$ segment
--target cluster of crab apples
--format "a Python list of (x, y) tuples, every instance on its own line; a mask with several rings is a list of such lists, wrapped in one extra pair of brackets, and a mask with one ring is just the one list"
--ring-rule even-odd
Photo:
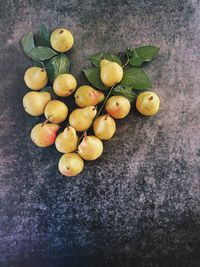
[[(74, 176), (79, 174), (84, 168), (84, 161), (88, 161), (95, 160), (100, 157), (103, 151), (103, 144), (102, 140), (108, 140), (112, 138), (116, 130), (116, 120), (126, 117), (130, 111), (131, 106), (129, 101), (126, 97), (118, 95), (106, 97), (103, 92), (95, 89), (87, 85), (83, 85), (77, 88), (77, 79), (72, 75), (67, 73), (58, 75), (53, 82), (53, 90), (59, 99), (52, 99), (51, 93), (41, 90), (48, 84), (48, 76), (47, 72), (44, 68), (36, 67), (31, 67), (26, 70), (24, 77), (25, 84), (32, 90), (25, 95), (23, 99), (23, 105), (26, 112), (33, 116), (39, 116), (44, 114), (45, 118), (43, 123), (40, 123), (34, 126), (31, 132), (31, 139), (38, 147), (48, 147), (55, 144), (57, 150), (63, 154), (59, 160), (58, 167), (61, 173), (66, 176)], [(110, 88), (119, 83), (123, 77), (123, 69), (118, 63), (103, 59), (100, 61), (100, 77), (103, 84)], [(136, 102), (136, 107), (138, 111), (144, 115), (153, 115), (158, 111), (160, 102), (159, 97), (153, 92), (146, 91), (138, 95)], [(70, 32), (65, 29), (57, 29), (52, 33), (51, 40), (52, 47), (57, 51), (64, 52), (70, 49), (73, 44), (73, 37)], [(73, 94), (77, 107), (69, 114), (67, 106), (63, 99)], [(61, 131), (59, 124), (66, 121), (67, 127)], [(93, 135), (87, 135), (87, 129), (93, 129)], [(97, 105), (103, 101), (102, 108), (98, 111)], [(103, 108), (105, 104), (105, 111), (103, 115), (100, 114)], [(62, 33), (65, 38), (63, 39)]]

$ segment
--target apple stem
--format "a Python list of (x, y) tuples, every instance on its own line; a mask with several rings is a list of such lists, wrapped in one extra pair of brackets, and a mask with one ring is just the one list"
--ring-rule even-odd
[(105, 119), (106, 121), (109, 116), (110, 118), (110, 114), (107, 114), (105, 117)]
[(49, 122), (49, 118), (47, 119), (42, 123), (42, 127)]
[(87, 136), (87, 131), (84, 131), (83, 135), (85, 139)]

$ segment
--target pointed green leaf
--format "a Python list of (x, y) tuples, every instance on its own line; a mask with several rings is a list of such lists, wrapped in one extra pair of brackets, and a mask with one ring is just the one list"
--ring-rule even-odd
[(128, 48), (127, 50), (127, 54), (129, 58), (129, 64), (133, 66), (141, 66), (143, 62), (147, 62), (152, 60), (159, 51), (159, 48), (154, 46), (143, 46), (132, 49)]
[(125, 87), (121, 85), (117, 85), (114, 89), (112, 93), (114, 95), (118, 95), (126, 97), (130, 102), (133, 102), (136, 98), (136, 94), (133, 92), (132, 87)]
[(52, 59), (51, 60), (47, 65), (47, 67), (48, 77), (51, 82), (60, 74), (69, 73), (70, 66), (70, 62), (68, 58), (65, 54), (61, 53), (60, 53)]
[(103, 57), (103, 52), (102, 52), (89, 56), (89, 60), (96, 66), (99, 66), (100, 62)]
[(100, 68), (98, 67), (90, 67), (92, 68), (84, 69), (83, 71), (86, 77), (91, 84), (95, 87), (101, 90), (108, 90), (109, 88), (105, 86), (102, 82), (100, 78)]
[(104, 53), (104, 58), (112, 62), (116, 62), (117, 63), (120, 65), (122, 65), (121, 59), (117, 56), (110, 53)]
[(56, 57), (52, 59), (53, 64), (56, 66), (58, 74), (69, 73), (70, 66), (70, 62), (68, 57), (65, 54), (61, 53), (60, 54), (56, 56)]
[(58, 54), (55, 51), (48, 47), (39, 46), (34, 48), (30, 51), (30, 55), (33, 59), (34, 60), (41, 60), (41, 61), (49, 59)]
[(31, 50), (35, 47), (33, 36), (33, 34), (31, 31), (26, 34), (22, 36), (24, 37), (21, 38), (21, 45), (24, 52), (28, 57), (32, 57), (30, 55)]
[(143, 46), (135, 48), (136, 51), (138, 55), (142, 60), (143, 58), (143, 61), (151, 61), (156, 55), (159, 51), (160, 49), (158, 47), (154, 46)]
[(36, 46), (52, 47), (50, 45), (50, 35), (48, 31), (44, 25), (41, 25), (38, 31), (34, 36), (34, 38)]
[(148, 76), (141, 68), (136, 68), (132, 67), (127, 69), (124, 71), (123, 80), (119, 83), (124, 86), (130, 86), (135, 89), (146, 89), (152, 86)]
[(33, 61), (32, 66), (37, 67), (39, 67), (43, 68), (45, 66), (41, 63), (43, 62), (37, 61)]
[(103, 59), (106, 59), (110, 61), (115, 62), (121, 65), (122, 65), (121, 59), (117, 56), (107, 52), (99, 52), (99, 53), (89, 56), (89, 60), (96, 66), (99, 66), (100, 65), (100, 61)]
[(143, 61), (144, 60), (140, 58), (137, 53), (135, 49), (127, 49), (127, 54), (129, 58), (129, 64), (133, 66), (136, 66), (137, 67), (142, 65)]

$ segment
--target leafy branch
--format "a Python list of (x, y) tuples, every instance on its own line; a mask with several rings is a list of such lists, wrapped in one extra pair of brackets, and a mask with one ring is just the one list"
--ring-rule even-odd
[(135, 99), (137, 94), (133, 90), (144, 90), (153, 86), (148, 76), (141, 67), (143, 63), (153, 60), (156, 55), (159, 51), (159, 47), (147, 45), (149, 46), (144, 46), (133, 48), (127, 48), (126, 53), (127, 59), (123, 66), (121, 59), (117, 56), (110, 53), (104, 52), (100, 52), (93, 55), (89, 56), (89, 59), (94, 66), (83, 70), (84, 73), (88, 81), (96, 88), (103, 90), (109, 90), (109, 88), (105, 86), (102, 82), (100, 78), (100, 61), (104, 58), (112, 62), (115, 62), (122, 66), (123, 70), (124, 70), (123, 74), (123, 78), (119, 84), (112, 91), (112, 95), (120, 95), (126, 97), (132, 103)]
[(50, 43), (50, 35), (48, 31), (44, 25), (41, 25), (39, 29), (36, 34), (33, 35), (31, 31), (25, 34), (21, 39), (21, 45), (24, 52), (27, 56), (33, 60), (33, 65), (36, 66), (44, 68), (47, 71), (49, 80), (50, 80), (51, 84), (55, 78), (60, 74), (69, 73), (70, 69), (70, 61), (66, 54), (62, 53), (59, 53), (52, 49)]

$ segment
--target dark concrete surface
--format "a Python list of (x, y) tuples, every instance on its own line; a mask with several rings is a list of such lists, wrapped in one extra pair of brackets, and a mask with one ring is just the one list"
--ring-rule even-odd
[[(84, 0), (57, 1), (9, 0), (0, 3), (0, 72), (1, 76), (0, 87), (0, 260), (0, 266), (36, 267), (41, 266), (84, 266), (91, 267), (118, 266), (122, 267), (131, 266), (200, 266), (200, 96), (200, 5), (199, 0), (173, 0), (97, 1)], [(117, 53), (125, 50), (125, 48), (142, 44), (154, 44), (160, 46), (161, 50), (155, 61), (145, 67), (154, 82), (153, 90), (161, 96), (161, 111), (153, 118), (144, 118), (133, 111), (127, 118), (117, 123), (117, 133), (111, 141), (106, 142), (103, 156), (95, 162), (87, 163), (84, 172), (76, 178), (67, 179), (60, 175), (57, 169), (57, 162), (60, 156), (53, 147), (48, 149), (40, 149), (34, 146), (29, 137), (31, 129), (40, 119), (31, 117), (23, 111), (22, 98), (27, 91), (23, 81), (23, 75), (30, 62), (24, 55), (19, 44), (20, 37), (29, 30), (36, 31), (42, 22), (51, 29), (61, 26), (69, 28), (73, 32), (75, 39), (75, 45), (70, 55), (72, 63), (72, 71), (79, 79), (79, 85), (84, 83), (81, 69), (89, 64), (86, 56), (101, 50), (109, 50)]]

